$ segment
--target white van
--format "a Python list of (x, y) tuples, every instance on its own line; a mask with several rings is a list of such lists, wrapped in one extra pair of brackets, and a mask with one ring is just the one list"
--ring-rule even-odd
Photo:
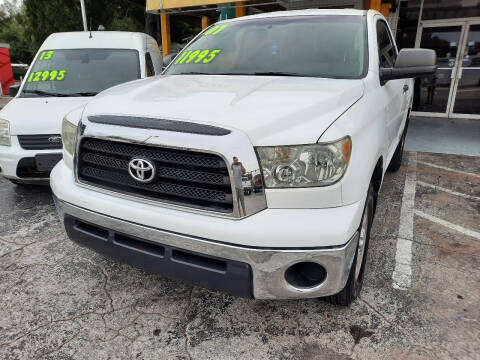
[(51, 169), (61, 158), (62, 141), (60, 133), (63, 116), (72, 109), (83, 105), (99, 92), (118, 84), (161, 73), (162, 67), (161, 53), (156, 41), (150, 36), (143, 33), (98, 31), (100, 32), (78, 32), (58, 33), (50, 35), (41, 46), (21, 86), (10, 87), (10, 95), (15, 96), (0, 112), (0, 174), (14, 183), (33, 182), (48, 180)]

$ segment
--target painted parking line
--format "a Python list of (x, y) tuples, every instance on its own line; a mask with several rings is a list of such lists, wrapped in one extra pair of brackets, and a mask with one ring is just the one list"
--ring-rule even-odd
[(415, 210), (415, 215), (416, 215), (433, 222), (466, 235), (477, 239), (480, 240), (480, 232), (477, 232), (463, 227), (449, 222), (431, 215), (425, 213), (419, 210)]
[(478, 174), (472, 173), (454, 169), (439, 165), (428, 162), (420, 161), (417, 162), (420, 164), (422, 164), (427, 166), (436, 168), (448, 171), (459, 173), (464, 175), (476, 177), (480, 178), (480, 175)]
[(466, 194), (458, 192), (445, 188), (420, 181), (417, 180), (417, 184), (421, 185), (422, 186), (427, 187), (444, 192), (457, 196), (472, 200), (480, 201), (480, 197)]
[(406, 290), (410, 287), (412, 271), (411, 267), (412, 255), (413, 226), (414, 216), (414, 207), (416, 180), (417, 152), (409, 154), (408, 167), (405, 183), (400, 216), (400, 222), (396, 247), (395, 264), (395, 268), (392, 275), (393, 287), (400, 290)]

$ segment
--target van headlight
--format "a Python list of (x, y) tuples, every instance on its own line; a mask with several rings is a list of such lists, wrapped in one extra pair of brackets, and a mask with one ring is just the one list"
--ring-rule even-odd
[(348, 136), (334, 142), (308, 145), (264, 147), (257, 147), (256, 150), (259, 158), (266, 188), (284, 188), (325, 186), (330, 185), (340, 180), (346, 171), (348, 166), (351, 154), (352, 146), (351, 138)]
[(11, 146), (10, 129), (10, 125), (9, 121), (1, 119), (0, 120), (0, 145), (5, 146)]
[(63, 145), (66, 151), (71, 155), (73, 155), (75, 148), (75, 143), (77, 128), (77, 126), (68, 121), (66, 117), (64, 117), (62, 123), (62, 137)]

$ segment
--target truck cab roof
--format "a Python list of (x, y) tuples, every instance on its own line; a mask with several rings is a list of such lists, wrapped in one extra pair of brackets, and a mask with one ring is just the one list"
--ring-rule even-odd
[(331, 16), (340, 15), (365, 16), (370, 10), (344, 9), (307, 9), (301, 10), (280, 11), (265, 13), (258, 14), (221, 21), (221, 23), (233, 22), (240, 21), (246, 21), (254, 19), (273, 18), (283, 17), (306, 16), (333, 15)]

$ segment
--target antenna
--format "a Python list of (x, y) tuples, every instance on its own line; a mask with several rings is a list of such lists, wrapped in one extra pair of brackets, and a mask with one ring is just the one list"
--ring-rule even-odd
[(86, 16), (85, 5), (84, 0), (80, 0), (81, 10), (82, 15), (82, 19), (84, 30), (85, 31), (87, 31), (87, 23)]

